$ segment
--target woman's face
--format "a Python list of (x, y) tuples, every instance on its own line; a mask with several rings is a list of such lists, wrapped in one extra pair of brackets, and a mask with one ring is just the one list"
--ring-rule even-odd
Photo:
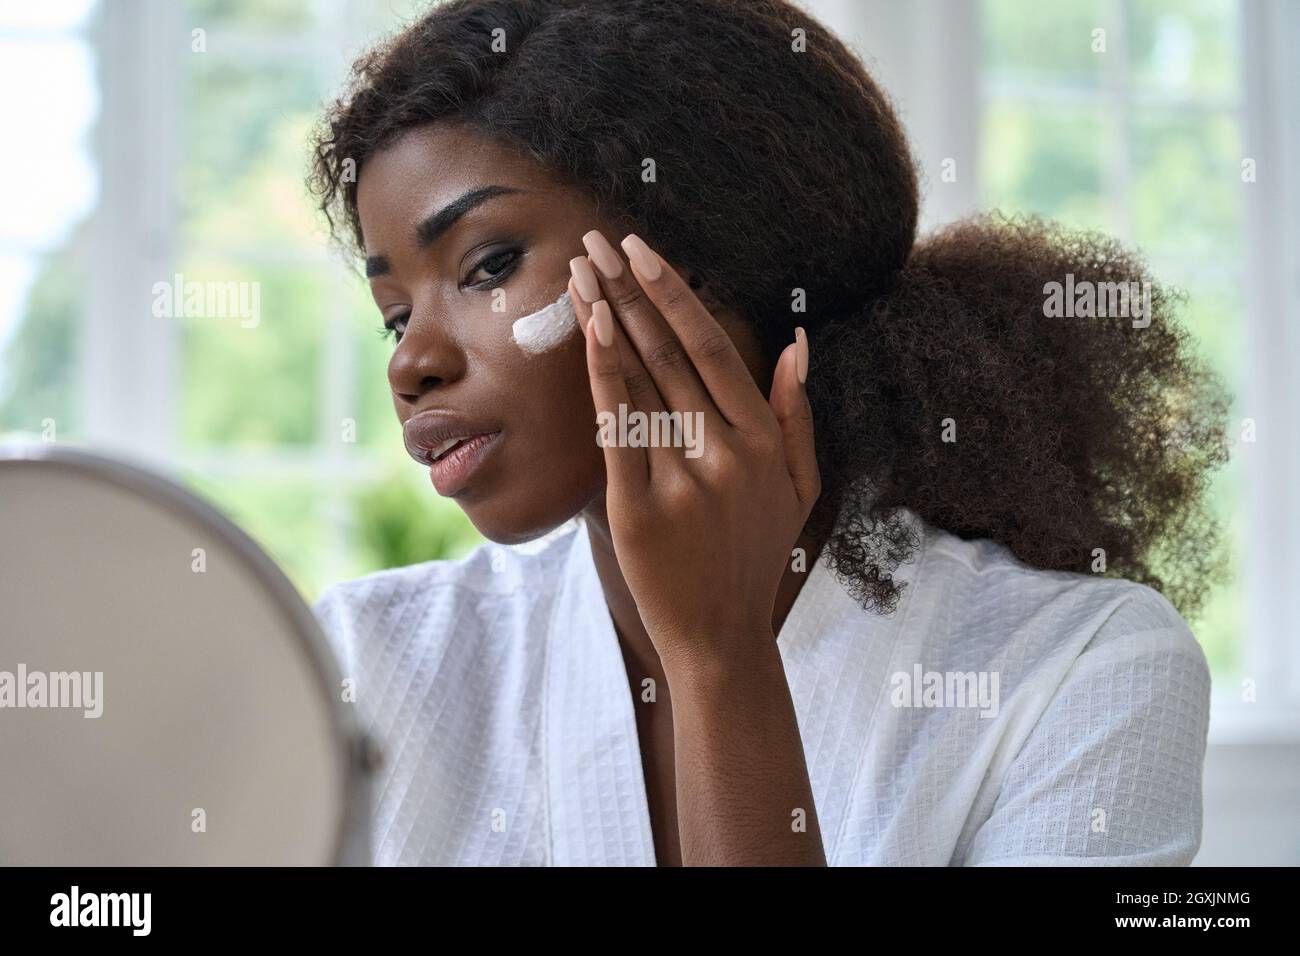
[[(408, 446), (441, 442), (441, 432), (490, 433), (467, 470), (459, 464), (435, 465), (431, 476), (440, 492), (455, 499), (482, 534), (505, 544), (537, 537), (578, 513), (603, 491), (604, 469), (586, 368), (584, 340), (577, 326), (559, 346), (531, 354), (517, 344), (511, 331), (515, 320), (553, 304), (568, 287), (570, 258), (585, 254), (581, 236), (596, 227), (616, 242), (624, 233), (600, 218), (582, 194), (553, 180), (539, 164), (471, 132), (440, 126), (416, 128), (367, 160), (358, 179), (357, 200), (372, 294), (387, 326), (394, 327), (397, 341), (387, 371), (396, 413), (404, 425)], [(414, 446), (413, 457), (426, 453)]]
[[(629, 232), (627, 225), (600, 216), (584, 193), (553, 178), (541, 164), (474, 132), (438, 124), (412, 130), (364, 162), (356, 189), (371, 291), (384, 320), (398, 334), (387, 376), (411, 456), (426, 463), (427, 448), (463, 434), (485, 434), (431, 468), (431, 478), (440, 493), (455, 499), (482, 535), (504, 544), (532, 539), (562, 523), (602, 497), (606, 475), (587, 373), (584, 338), (577, 326), (556, 348), (528, 353), (513, 339), (513, 322), (555, 302), (568, 287), (570, 259), (586, 253), (581, 236), (597, 228), (615, 245)], [(716, 313), (754, 369), (760, 364), (750, 334), (734, 316)]]

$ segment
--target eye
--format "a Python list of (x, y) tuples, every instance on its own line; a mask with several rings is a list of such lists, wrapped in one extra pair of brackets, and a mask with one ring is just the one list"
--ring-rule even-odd
[(377, 330), (382, 337), (390, 337), (394, 340), (394, 344), (400, 342), (404, 333), (406, 324), (411, 314), (408, 312), (397, 315), (390, 319), (386, 318), (383, 323), (382, 327)]
[[(509, 275), (521, 253), (519, 249), (508, 249), (493, 253), (482, 259), (466, 278), (466, 286), (479, 288), (497, 285)], [(476, 280), (479, 273), (485, 273), (487, 277)]]

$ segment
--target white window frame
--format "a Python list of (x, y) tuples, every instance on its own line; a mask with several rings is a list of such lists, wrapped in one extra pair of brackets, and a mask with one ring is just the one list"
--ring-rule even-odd
[[(1256, 160), (1258, 181), (1246, 188), (1246, 277), (1248, 372), (1243, 383), (1243, 408), (1250, 409), (1259, 429), (1256, 444), (1248, 446), (1248, 534), (1246, 577), (1250, 636), (1247, 646), (1247, 672), (1257, 677), (1260, 700), (1284, 699), (1292, 706), (1260, 707), (1255, 723), (1279, 739), (1300, 739), (1300, 715), (1295, 712), (1300, 696), (1300, 541), (1300, 453), (1295, 436), (1300, 435), (1300, 330), (1300, 194), (1294, 177), (1300, 163), (1300, 88), (1293, 59), (1300, 48), (1300, 5), (1288, 0), (1241, 0), (1244, 87), (1247, 101), (1244, 119), (1246, 154)], [(1250, 733), (1250, 721), (1230, 715), (1244, 725), (1242, 733)]]

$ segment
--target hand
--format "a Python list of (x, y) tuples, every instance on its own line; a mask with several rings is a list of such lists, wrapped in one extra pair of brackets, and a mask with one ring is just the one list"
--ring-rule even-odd
[[(801, 328), (776, 363), (770, 399), (766, 401), (729, 337), (682, 278), (634, 234), (623, 240), (624, 258), (595, 230), (583, 238), (591, 255), (574, 260), (569, 292), (585, 331), (590, 385), (603, 436), (616, 440), (603, 447), (607, 473), (606, 508), (618, 562), (651, 639), (664, 662), (733, 660), (756, 640), (773, 640), (772, 615), (778, 587), (794, 546), (820, 492), (811, 410), (802, 379), (807, 373), (807, 344)], [(691, 447), (633, 447), (616, 426), (634, 411), (647, 413), (646, 435), (663, 436), (656, 413), (681, 413), (679, 444)], [(592, 264), (602, 298), (592, 303), (592, 274), (583, 264)]]

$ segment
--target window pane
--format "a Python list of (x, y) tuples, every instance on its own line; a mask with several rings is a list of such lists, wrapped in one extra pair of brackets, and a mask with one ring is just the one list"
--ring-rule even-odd
[(75, 437), (79, 428), (76, 342), (85, 281), (70, 252), (41, 258), (0, 256), (0, 433), (11, 431), (58, 441)]
[(1204, 650), (1216, 680), (1229, 680), (1241, 674), (1244, 664), (1244, 637), (1246, 626), (1243, 574), (1246, 539), (1245, 515), (1241, 503), (1245, 477), (1239, 447), (1232, 462), (1215, 478), (1209, 492), (1209, 502), (1220, 525), (1222, 549), (1227, 562), (1224, 579), (1211, 590), (1200, 615), (1190, 623)]
[[(98, 109), (93, 62), (88, 45), (78, 37), (0, 40), (0, 108), (11, 135), (21, 130), (21, 137), (8, 138), (0, 154), (0, 198), (4, 214), (0, 216), (0, 240), (42, 248), (57, 246), (92, 207), (96, 196), (96, 183), (87, 140)], [(0, 13), (0, 27), (6, 15)]]
[(313, 30), (344, 33), (356, 43), (357, 51), (377, 34), (396, 31), (405, 23), (429, 8), (431, 0), (296, 0), (187, 0), (189, 15), (195, 26), (251, 32), (303, 34)]
[(1036, 84), (1042, 82), (1084, 89), (1096, 89), (1100, 84), (1105, 66), (1104, 55), (1093, 51), (1095, 30), (1110, 30), (1114, 26), (1103, 16), (1110, 6), (1100, 0), (1058, 0), (1052, 3), (1027, 3), (1022, 0), (987, 0), (983, 5), (983, 40), (986, 77), (994, 83)]
[[(280, 445), (308, 446), (317, 440), (321, 390), (318, 378), (330, 304), (330, 285), (321, 270), (274, 266), (252, 267), (214, 257), (189, 257), (180, 270), (189, 315), (172, 320), (180, 323), (181, 358), (179, 423), (182, 443), (187, 450), (223, 446), (254, 450)], [(225, 314), (194, 314), (192, 291), (200, 295), (201, 308), (220, 313), (224, 295)]]
[(85, 27), (96, 6), (96, 0), (44, 0), (38, 3), (8, 3), (0, 18), (0, 24), (7, 28), (27, 30), (71, 30)]
[(354, 5), (350, 8), (352, 13), (357, 19), (357, 26), (362, 32), (368, 43), (377, 37), (396, 33), (425, 13), (430, 7), (429, 0), (366, 0), (366, 2)]
[(306, 151), (304, 144), (321, 97), (322, 80), (310, 66), (294, 64), (244, 65), (211, 53), (189, 55), (183, 115), (185, 155), (178, 180), (183, 236), (186, 242), (241, 250), (291, 246), (317, 256), (322, 252), (318, 224), (305, 197)]
[(191, 473), (183, 477), (191, 488), (207, 499), (252, 537), (281, 567), (299, 590), (310, 600), (315, 595), (329, 572), (326, 528), (320, 513), (324, 489), (317, 483), (302, 480), (233, 478)]
[(1241, 223), (1242, 208), (1241, 147), (1237, 121), (1226, 114), (1139, 109), (1134, 112), (1131, 134), (1133, 161), (1130, 207), (1135, 241), (1153, 255), (1174, 248), (1181, 257), (1233, 263), (1242, 244)]
[[(433, 494), (416, 463), (395, 461), (380, 481), (347, 484), (331, 474), (323, 479), (235, 477), (191, 470), (183, 475), (184, 482), (240, 526), (277, 562), (308, 601), (314, 600), (328, 584), (377, 570), (431, 560), (461, 557), (483, 540), (456, 505)], [(336, 542), (329, 517), (335, 501), (341, 503)], [(346, 556), (339, 560), (339, 546), (347, 541)]]
[(78, 251), (84, 244), (84, 224), (99, 195), (89, 136), (99, 110), (94, 57), (83, 32), (94, 9), (94, 2), (65, 0), (41, 4), (9, 4), (0, 11), (0, 31), (19, 31), (0, 39), (0, 107), (8, 129), (22, 134), (8, 139), (0, 153), (0, 356), (0, 431), (57, 441), (78, 436), (78, 401), (83, 393), (77, 377), (79, 331), (86, 279)]
[(189, 17), (198, 28), (237, 27), (264, 30), (297, 30), (311, 27), (314, 19), (313, 4), (310, 0), (188, 0)]
[(1138, 91), (1232, 99), (1239, 93), (1239, 77), (1236, 53), (1238, 41), (1237, 0), (1132, 0), (1129, 4), (1129, 40), (1132, 80)]
[[(1245, 601), (1242, 575), (1245, 567), (1246, 530), (1241, 502), (1246, 476), (1244, 450), (1239, 441), (1241, 420), (1245, 412), (1238, 407), (1229, 418), (1229, 433), (1235, 444), (1230, 463), (1214, 476), (1207, 498), (1221, 529), (1223, 554), (1226, 562), (1223, 578), (1209, 593), (1205, 607), (1192, 625), (1217, 679), (1224, 680), (1238, 674), (1244, 665)], [(1236, 394), (1240, 395), (1245, 356), (1240, 273), (1235, 270), (1214, 271), (1191, 261), (1152, 260), (1153, 273), (1164, 283), (1182, 288), (1189, 298), (1177, 313), (1181, 322), (1195, 338), (1201, 354)]]
[(425, 469), (407, 459), (393, 462), (384, 479), (354, 488), (349, 500), (350, 514), (348, 575), (358, 575), (385, 568), (403, 566), (430, 560), (461, 557), (483, 540), (457, 505), (434, 494)]
[(1087, 108), (1022, 106), (994, 102), (985, 109), (982, 135), (981, 172), (986, 203), (1008, 211), (1031, 211), (1075, 225), (1091, 227), (1105, 226), (1106, 220), (1101, 194), (1102, 177), (1100, 147), (1102, 127), (1098, 109)]
[(402, 450), (402, 432), (394, 409), (387, 373), (387, 365), (395, 347), (392, 339), (381, 335), (382, 319), (363, 277), (353, 271), (338, 267), (338, 281), (344, 297), (344, 319), (349, 353), (353, 363), (352, 388), (347, 407), (347, 414), (354, 417), (357, 423), (356, 442), (362, 448), (389, 451)]
[(1178, 314), (1182, 324), (1192, 333), (1203, 356), (1235, 391), (1243, 378), (1245, 358), (1244, 309), (1241, 274), (1227, 254), (1222, 259), (1202, 261), (1151, 257), (1153, 272), (1163, 283), (1176, 286), (1186, 291), (1188, 299)]

